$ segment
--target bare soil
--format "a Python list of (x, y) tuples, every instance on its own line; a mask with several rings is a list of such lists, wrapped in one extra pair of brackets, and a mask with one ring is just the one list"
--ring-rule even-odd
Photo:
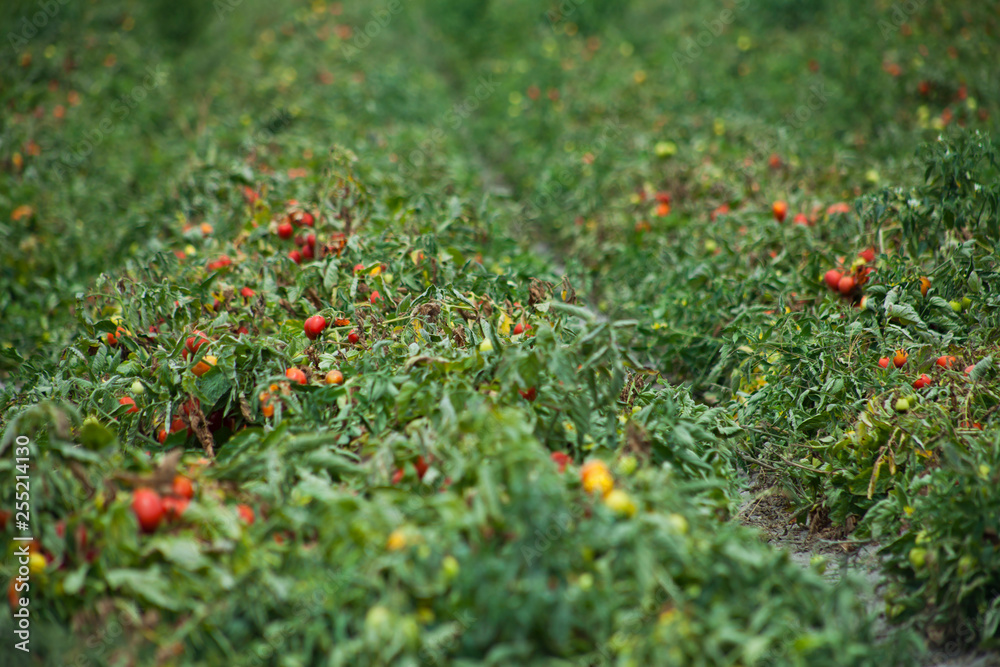
[[(767, 475), (759, 474), (749, 479), (737, 517), (740, 523), (757, 529), (762, 540), (788, 552), (791, 560), (804, 568), (809, 567), (814, 556), (822, 556), (828, 561), (824, 576), (833, 583), (839, 582), (848, 573), (862, 577), (868, 584), (864, 589), (867, 593), (866, 603), (871, 612), (885, 608), (880, 586), (881, 572), (877, 543), (854, 541), (844, 534), (844, 528), (834, 526), (823, 516), (812, 516), (807, 526), (796, 521), (784, 492)], [(1000, 667), (1000, 653), (969, 652), (953, 644), (945, 644), (940, 646), (928, 646), (928, 652), (918, 664), (922, 667)], [(887, 632), (884, 617), (880, 612), (879, 619), (880, 631)]]

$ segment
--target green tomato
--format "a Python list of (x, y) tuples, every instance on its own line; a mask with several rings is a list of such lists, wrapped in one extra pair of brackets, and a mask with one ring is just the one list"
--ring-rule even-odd
[(927, 550), (922, 548), (912, 548), (908, 554), (908, 558), (912, 566), (917, 570), (922, 569), (926, 563), (927, 557)]
[(897, 412), (906, 412), (911, 408), (909, 401), (905, 398), (901, 398), (896, 401), (895, 408)]
[(958, 572), (962, 575), (969, 573), (976, 564), (976, 559), (969, 555), (963, 555), (958, 562)]
[(375, 605), (368, 610), (365, 619), (365, 635), (370, 642), (375, 643), (379, 641), (383, 638), (392, 634), (394, 622), (392, 612), (384, 606), (380, 605)]
[(453, 580), (458, 574), (460, 570), (459, 564), (456, 558), (451, 555), (447, 555), (442, 561), (442, 573), (447, 580)]
[(972, 300), (968, 297), (964, 297), (961, 301), (961, 306), (962, 304), (963, 309), (968, 309), (972, 304)]
[(623, 476), (629, 476), (635, 471), (638, 465), (638, 462), (635, 456), (627, 455), (620, 458), (617, 465), (617, 471)]
[(956, 314), (962, 311), (962, 306), (961, 302), (954, 300), (949, 302), (952, 309)]
[(656, 144), (654, 150), (657, 156), (663, 158), (676, 154), (677, 150), (677, 146), (674, 142), (668, 141), (661, 141)]
[(133, 394), (140, 395), (145, 391), (144, 385), (141, 381), (137, 380), (133, 382), (131, 389)]

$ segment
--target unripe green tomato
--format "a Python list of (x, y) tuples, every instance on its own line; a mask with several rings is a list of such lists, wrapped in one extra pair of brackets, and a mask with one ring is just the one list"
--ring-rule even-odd
[(963, 297), (961, 304), (963, 308), (964, 309), (968, 309), (972, 304), (972, 300), (968, 297)]
[(710, 253), (714, 253), (718, 248), (717, 244), (713, 239), (709, 239), (705, 241), (704, 245), (706, 252)]
[(397, 628), (409, 647), (415, 648), (419, 646), (420, 634), (420, 630), (419, 625), (416, 619), (413, 615), (407, 615), (397, 624)]
[(952, 309), (956, 314), (962, 311), (962, 306), (961, 302), (954, 300), (949, 302)]
[(918, 570), (923, 568), (926, 563), (927, 555), (927, 550), (922, 548), (917, 547), (912, 549), (911, 549), (908, 555), (908, 559), (913, 567)]
[(905, 398), (901, 398), (896, 401), (895, 408), (897, 412), (906, 412), (910, 409), (910, 405), (909, 401)]
[(687, 534), (689, 527), (688, 522), (684, 516), (674, 513), (672, 513), (667, 516), (667, 523), (673, 532), (683, 535)]
[(460, 570), (459, 564), (456, 558), (451, 555), (447, 555), (442, 562), (442, 573), (447, 580), (453, 580), (458, 574)]
[(142, 394), (145, 390), (144, 386), (142, 382), (138, 380), (133, 382), (131, 389), (132, 393), (138, 395)]
[(629, 476), (635, 471), (638, 465), (638, 462), (635, 456), (629, 455), (621, 457), (618, 461), (617, 470), (621, 476)]
[(976, 564), (976, 559), (969, 555), (963, 555), (958, 562), (958, 572), (962, 575), (969, 573)]
[(375, 643), (390, 635), (393, 631), (393, 614), (389, 609), (381, 605), (377, 605), (370, 608), (367, 613), (365, 619), (365, 633), (366, 637), (371, 643)]

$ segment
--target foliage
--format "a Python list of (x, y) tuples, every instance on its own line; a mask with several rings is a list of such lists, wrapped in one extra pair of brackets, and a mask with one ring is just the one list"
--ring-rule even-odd
[[(997, 315), (997, 80), (993, 65), (998, 14), (988, 5), (768, 1), (719, 7), (679, 2), (274, 3), (244, 2), (56, 3), (44, 26), (4, 51), (0, 171), (0, 386), (3, 477), (17, 474), (17, 436), (30, 438), (32, 526), (46, 564), (32, 574), (33, 635), (40, 660), (59, 663), (242, 664), (914, 664), (918, 628), (932, 641), (996, 644)], [(881, 546), (887, 618), (902, 627), (877, 636), (861, 583), (828, 581), (737, 524), (741, 481), (748, 470), (768, 473), (791, 500), (792, 516), (822, 535)], [(193, 480), (195, 496), (181, 517), (142, 533), (130, 504), (141, 486), (169, 495), (178, 472)], [(44, 2), (5, 3), (0, 20), (19, 36)], [(830, 269), (858, 278), (843, 296), (824, 284)], [(320, 313), (329, 324), (315, 341), (304, 335), (303, 322)], [(15, 488), (7, 484), (0, 509), (15, 507)], [(775, 200), (787, 202), (787, 220), (772, 215)], [(588, 480), (597, 459), (612, 471)]]

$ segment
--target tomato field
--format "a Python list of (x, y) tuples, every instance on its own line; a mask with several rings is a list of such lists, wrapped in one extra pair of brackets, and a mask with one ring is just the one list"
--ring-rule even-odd
[(584, 665), (966, 665), (1000, 665), (1000, 77), (1000, 10), (994, 3), (611, 0), (468, 2), (460, 0), (91, 2), (16, 0), (0, 9), (8, 43), (0, 58), (0, 537), (9, 610), (0, 613), (0, 665)]

